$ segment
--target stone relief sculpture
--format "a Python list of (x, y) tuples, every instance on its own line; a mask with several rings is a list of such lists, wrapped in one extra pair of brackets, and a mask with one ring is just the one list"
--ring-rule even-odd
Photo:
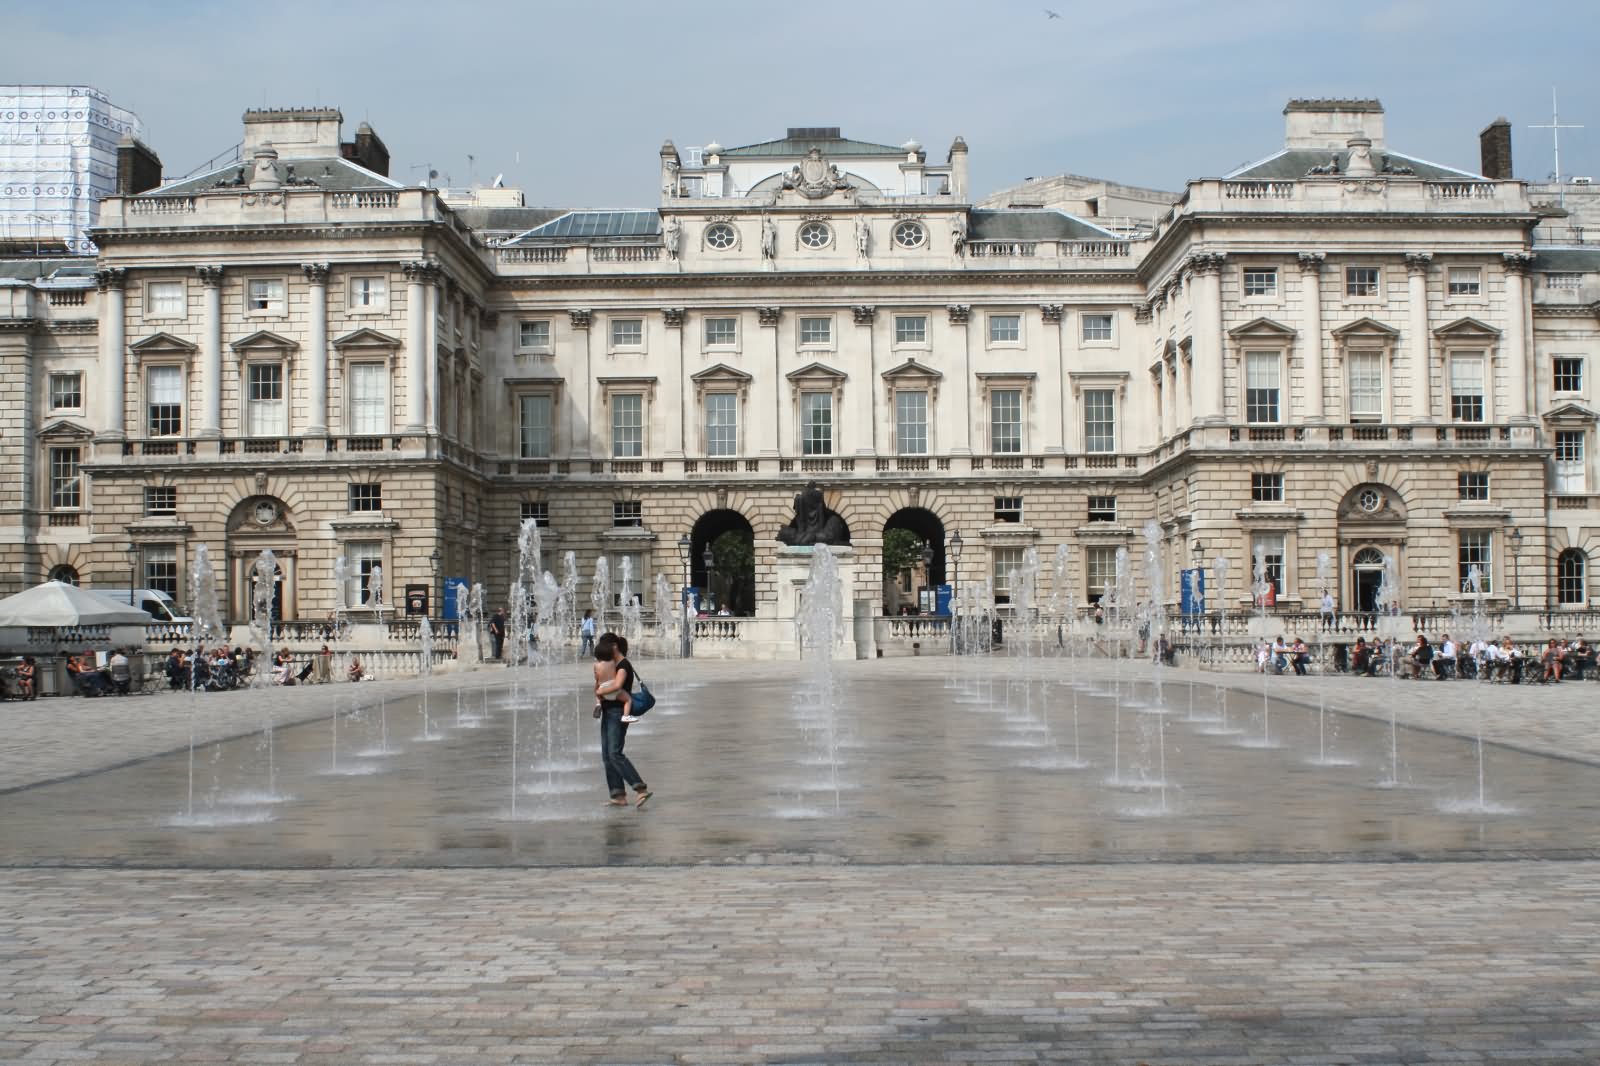
[(678, 259), (681, 245), (681, 226), (676, 218), (669, 218), (663, 229), (663, 242), (669, 259)]
[(763, 219), (761, 230), (761, 250), (763, 259), (772, 260), (776, 259), (777, 243), (777, 232), (776, 225), (769, 219)]
[(963, 255), (968, 236), (968, 223), (964, 213), (953, 216), (951, 223), (951, 233), (955, 255)]
[(858, 257), (864, 259), (868, 258), (870, 252), (871, 234), (869, 223), (864, 219), (858, 219), (855, 224), (855, 236), (856, 252)]
[(854, 188), (840, 173), (836, 166), (826, 161), (819, 148), (812, 147), (806, 156), (783, 177), (783, 189), (791, 189), (810, 199), (826, 197), (834, 191)]
[(781, 528), (776, 536), (779, 541), (789, 546), (832, 545), (849, 545), (849, 531), (842, 519), (826, 507), (822, 492), (813, 480), (794, 499), (795, 513), (791, 524)]

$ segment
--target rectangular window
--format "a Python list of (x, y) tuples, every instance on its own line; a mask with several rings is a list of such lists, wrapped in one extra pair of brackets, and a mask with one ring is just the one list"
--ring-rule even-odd
[(525, 395), (519, 398), (519, 457), (529, 459), (548, 458), (551, 454), (551, 432), (553, 408), (553, 399), (549, 394)]
[(897, 315), (894, 320), (895, 324), (895, 344), (921, 344), (927, 341), (927, 316), (902, 316)]
[(1021, 315), (990, 315), (988, 319), (989, 331), (989, 342), (994, 343), (1020, 342), (1021, 324)]
[(146, 545), (142, 547), (144, 578), (143, 587), (163, 593), (176, 600), (179, 590), (179, 577), (176, 545)]
[(801, 397), (802, 455), (831, 455), (833, 450), (833, 397), (831, 393), (804, 393)]
[(991, 413), (991, 451), (996, 454), (1016, 454), (1022, 452), (1022, 434), (1021, 391), (1014, 389), (993, 390), (990, 395)]
[(81, 410), (83, 406), (82, 375), (78, 373), (56, 373), (49, 376), (49, 403), (52, 411)]
[(1554, 290), (1576, 290), (1582, 287), (1583, 274), (1578, 272), (1553, 272), (1544, 274), (1546, 288)]
[(547, 501), (522, 501), (520, 507), (520, 522), (533, 521), (537, 528), (548, 528), (550, 524), (549, 513), (549, 506)]
[[(613, 501), (613, 520), (612, 524), (614, 528), (643, 528), (642, 501)], [(620, 580), (620, 572), (612, 577), (616, 580)]]
[(737, 424), (738, 396), (733, 393), (709, 393), (705, 398), (706, 438), (706, 455), (711, 456), (733, 456), (738, 454), (738, 428)]
[(146, 516), (157, 517), (170, 517), (176, 515), (177, 507), (177, 490), (175, 486), (146, 486), (144, 490), (144, 512)]
[(1380, 268), (1370, 267), (1352, 267), (1345, 268), (1345, 293), (1347, 297), (1360, 298), (1374, 298), (1380, 295)]
[(349, 400), (350, 434), (361, 436), (374, 436), (386, 433), (389, 429), (388, 384), (389, 371), (386, 363), (351, 363), (349, 370)]
[(547, 320), (523, 320), (518, 323), (518, 348), (524, 350), (548, 350), (551, 345), (551, 323)]
[(896, 425), (896, 454), (911, 455), (920, 455), (928, 453), (928, 393), (919, 391), (900, 391), (895, 393)]
[(1012, 586), (1012, 576), (1023, 567), (1023, 549), (1019, 547), (999, 547), (992, 549), (992, 569), (994, 600), (995, 604), (1007, 604), (1011, 602)]
[(49, 449), (50, 505), (52, 509), (76, 509), (82, 506), (82, 492), (80, 468), (80, 449), (75, 446)]
[(1484, 422), (1484, 364), (1481, 356), (1454, 354), (1450, 361), (1450, 386), (1452, 419), (1459, 422)]
[(346, 545), (347, 572), (349, 585), (347, 606), (358, 607), (369, 603), (371, 599), (371, 588), (373, 571), (382, 567), (382, 542), (353, 542)]
[(1475, 297), (1481, 295), (1481, 275), (1478, 267), (1453, 267), (1448, 270), (1447, 294), (1452, 297)]
[(286, 432), (286, 414), (284, 392), (283, 366), (275, 364), (250, 364), (247, 368), (247, 407), (246, 430), (248, 436), (283, 436)]
[(1493, 531), (1485, 530), (1464, 530), (1459, 533), (1458, 548), (1458, 587), (1464, 590), (1470, 589), (1473, 569), (1477, 570), (1479, 581), (1479, 592), (1486, 594), (1491, 592)]
[(182, 433), (183, 379), (182, 368), (177, 366), (149, 366), (146, 371), (147, 432), (150, 437), (176, 436)]
[(1080, 316), (1081, 330), (1081, 339), (1085, 342), (1109, 342), (1113, 340), (1113, 316), (1109, 314), (1085, 314)]
[(704, 335), (706, 347), (734, 347), (737, 343), (737, 319), (730, 317), (706, 318)]
[(994, 500), (994, 508), (993, 515), (995, 523), (1021, 523), (1023, 519), (1023, 497), (1017, 496), (996, 496)]
[(1085, 548), (1084, 554), (1087, 603), (1097, 604), (1114, 588), (1116, 583), (1115, 548), (1106, 546), (1091, 546)]
[(1280, 387), (1281, 359), (1278, 352), (1246, 352), (1246, 421), (1250, 423), (1276, 423), (1280, 421)]
[(643, 606), (646, 584), (641, 553), (633, 552), (618, 552), (611, 556), (610, 571), (612, 591), (612, 607), (623, 607), (623, 593), (624, 575), (628, 575), (628, 597), (630, 604)]
[(612, 398), (612, 418), (613, 456), (617, 458), (636, 458), (642, 456), (643, 408), (643, 396), (639, 394), (619, 394)]
[(349, 308), (355, 311), (381, 311), (386, 305), (386, 278), (382, 276), (362, 276), (351, 278), (349, 285)]
[(1089, 453), (1106, 453), (1116, 451), (1115, 392), (1110, 389), (1090, 389), (1083, 392), (1084, 397), (1085, 451)]
[(1384, 356), (1380, 353), (1352, 353), (1348, 356), (1349, 368), (1349, 417), (1356, 422), (1381, 422), (1383, 417), (1384, 382), (1383, 378)]
[(1284, 593), (1285, 536), (1281, 534), (1259, 534), (1252, 538), (1250, 585), (1254, 586), (1256, 580), (1254, 572), (1257, 552), (1259, 550), (1265, 571), (1265, 580), (1272, 585), (1274, 599)]
[(382, 500), (381, 483), (350, 483), (348, 487), (348, 509), (351, 513), (378, 512), (382, 510)]
[(1099, 495), (1087, 497), (1087, 522), (1104, 522), (1115, 523), (1117, 519), (1117, 501), (1114, 495)]
[(1583, 357), (1558, 356), (1553, 359), (1553, 390), (1559, 393), (1580, 393), (1583, 388)]
[(179, 281), (149, 282), (146, 290), (148, 302), (147, 317), (160, 317), (165, 318), (182, 317), (186, 314), (184, 282)]
[(1248, 297), (1276, 297), (1278, 293), (1278, 275), (1276, 267), (1249, 267), (1243, 271), (1243, 296)]
[(832, 343), (832, 319), (827, 317), (801, 317), (799, 325), (799, 344), (804, 345), (827, 345)]
[(618, 319), (611, 322), (611, 343), (613, 347), (640, 347), (643, 343), (643, 319)]
[(1586, 490), (1585, 433), (1581, 430), (1560, 430), (1555, 432), (1555, 491), (1560, 494), (1583, 494)]
[(1486, 472), (1463, 472), (1458, 475), (1458, 500), (1480, 502), (1489, 500), (1490, 475)]
[(280, 279), (250, 279), (247, 283), (247, 296), (246, 309), (252, 313), (262, 313), (281, 314), (284, 309), (285, 289), (284, 282)]
[(1262, 503), (1281, 503), (1284, 499), (1284, 477), (1282, 473), (1252, 473), (1251, 478), (1252, 501)]

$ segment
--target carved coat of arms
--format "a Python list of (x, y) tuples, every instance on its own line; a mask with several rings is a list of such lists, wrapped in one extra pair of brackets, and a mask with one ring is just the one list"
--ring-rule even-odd
[(823, 198), (840, 189), (848, 189), (853, 187), (840, 173), (836, 166), (824, 159), (820, 149), (813, 147), (802, 160), (785, 175), (782, 186), (786, 189), (792, 189), (809, 199)]

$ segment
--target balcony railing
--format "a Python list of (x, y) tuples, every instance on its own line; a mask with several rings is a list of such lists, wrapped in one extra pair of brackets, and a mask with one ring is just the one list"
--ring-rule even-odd
[(1240, 180), (1223, 182), (1223, 197), (1232, 200), (1288, 200), (1294, 198), (1297, 186), (1295, 182), (1289, 181)]

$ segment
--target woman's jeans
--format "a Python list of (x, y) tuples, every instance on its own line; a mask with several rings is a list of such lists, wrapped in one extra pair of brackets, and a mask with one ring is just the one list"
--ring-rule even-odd
[(626, 796), (626, 785), (631, 786), (637, 791), (644, 791), (646, 786), (623, 750), (628, 726), (621, 721), (622, 713), (620, 706), (614, 707), (608, 705), (603, 707), (600, 723), (602, 757), (608, 788), (612, 797)]

